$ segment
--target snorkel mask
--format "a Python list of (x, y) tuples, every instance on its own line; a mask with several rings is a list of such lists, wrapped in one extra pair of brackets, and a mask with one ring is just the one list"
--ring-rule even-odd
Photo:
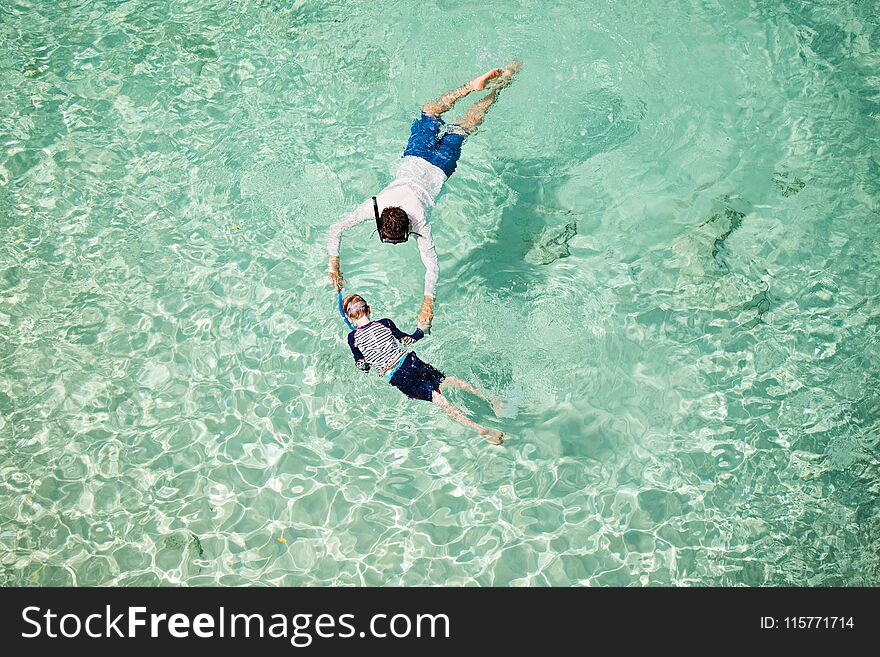
[(408, 242), (409, 232), (406, 233), (402, 238), (394, 239), (385, 237), (382, 232), (380, 226), (380, 215), (378, 207), (377, 198), (372, 196), (377, 232), (382, 243), (398, 244)]
[(350, 317), (355, 313), (360, 310), (367, 307), (366, 301), (360, 300), (349, 305), (347, 309), (346, 314)]

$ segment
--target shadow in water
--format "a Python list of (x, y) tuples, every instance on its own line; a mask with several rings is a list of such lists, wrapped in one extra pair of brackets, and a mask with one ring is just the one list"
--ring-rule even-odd
[(460, 280), (475, 279), (489, 290), (506, 291), (518, 284), (542, 279), (545, 274), (544, 266), (570, 255), (569, 242), (577, 233), (582, 209), (562, 206), (557, 197), (558, 191), (564, 187), (576, 167), (598, 154), (612, 151), (620, 147), (636, 133), (646, 108), (639, 100), (634, 110), (628, 109), (623, 98), (612, 90), (600, 88), (582, 97), (574, 106), (561, 134), (553, 135), (543, 155), (501, 161), (498, 174), (516, 194), (516, 202), (503, 210), (499, 224), (485, 243), (459, 262), (455, 274)]
[[(558, 201), (558, 193), (569, 180), (576, 167), (598, 154), (613, 151), (627, 142), (638, 130), (646, 109), (640, 101), (634, 111), (627, 111), (623, 98), (610, 89), (598, 89), (581, 98), (570, 107), (569, 118), (559, 133), (550, 136), (541, 154), (502, 160), (497, 168), (498, 175), (515, 193), (515, 202), (503, 210), (498, 224), (487, 240), (458, 263), (451, 275), (457, 280), (475, 282), (490, 292), (514, 295), (524, 294), (531, 283), (539, 282), (550, 273), (545, 266), (570, 255), (569, 244), (578, 231), (578, 221), (583, 215), (582, 208), (566, 207)], [(476, 347), (470, 372), (482, 385), (497, 392), (509, 402), (507, 418), (517, 418), (517, 422), (507, 421), (506, 426), (513, 431), (523, 430), (530, 411), (519, 407), (523, 392), (514, 381), (514, 365), (506, 355), (487, 348)], [(541, 145), (532, 145), (535, 152)]]

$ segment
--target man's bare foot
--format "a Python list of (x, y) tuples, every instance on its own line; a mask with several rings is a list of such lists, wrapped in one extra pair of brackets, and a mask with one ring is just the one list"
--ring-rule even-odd
[(468, 86), (471, 90), (476, 91), (483, 90), (491, 79), (498, 77), (502, 72), (502, 68), (495, 68), (474, 79), (468, 83)]
[(523, 66), (521, 62), (517, 60), (513, 60), (506, 68), (504, 72), (504, 76), (510, 76), (522, 70)]
[(497, 418), (503, 411), (505, 407), (504, 401), (499, 399), (490, 399), (489, 402)]
[(523, 66), (521, 62), (514, 60), (506, 67), (500, 77), (498, 77), (494, 89), (500, 89), (506, 87), (512, 82), (513, 76), (521, 70)]
[(503, 443), (504, 433), (498, 430), (485, 428), (478, 431), (481, 435), (485, 436), (489, 442), (495, 445), (500, 445)]

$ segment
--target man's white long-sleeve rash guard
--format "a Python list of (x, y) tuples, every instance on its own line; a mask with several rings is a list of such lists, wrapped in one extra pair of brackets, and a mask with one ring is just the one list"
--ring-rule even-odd
[[(424, 296), (434, 297), (439, 273), (439, 265), (429, 222), (429, 216), (446, 178), (445, 173), (439, 168), (418, 157), (405, 155), (394, 180), (376, 195), (380, 213), (385, 207), (400, 207), (406, 212), (410, 220), (410, 230), (418, 234), (416, 238), (421, 258), (426, 268)], [(375, 218), (371, 197), (330, 227), (328, 237), (328, 252), (331, 257), (339, 256), (342, 233), (359, 224)]]

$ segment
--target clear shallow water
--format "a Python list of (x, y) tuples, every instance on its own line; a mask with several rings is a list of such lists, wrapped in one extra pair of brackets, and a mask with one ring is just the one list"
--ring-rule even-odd
[[(880, 529), (877, 479), (880, 401), (878, 247), (880, 40), (876, 3), (621, 2), (548, 4), (544, 2), (199, 2), (10, 2), (0, 6), (0, 227), (0, 584), (133, 584), (828, 585), (877, 584)], [(511, 434), (505, 449), (492, 449), (427, 405), (414, 404), (352, 368), (324, 272), (326, 227), (390, 179), (419, 103), (516, 56), (526, 67), (471, 140), (432, 217), (442, 268), (435, 333), (418, 352), (436, 365), (515, 400), (516, 416), (495, 422)], [(418, 310), (422, 270), (414, 248), (379, 249), (364, 228), (361, 254), (349, 237), (342, 258), (351, 285), (402, 325)], [(491, 423), (484, 406), (459, 397), (479, 417)]]

